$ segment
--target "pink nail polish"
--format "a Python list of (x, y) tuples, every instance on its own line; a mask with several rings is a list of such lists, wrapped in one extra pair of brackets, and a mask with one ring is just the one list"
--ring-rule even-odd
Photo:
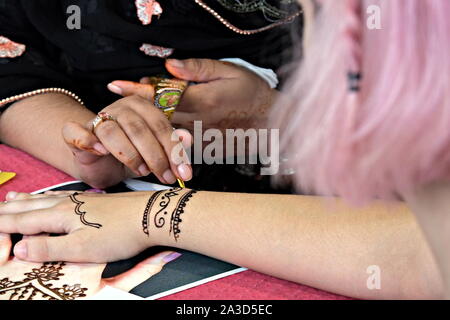
[(176, 178), (170, 169), (169, 169), (165, 171), (162, 177), (168, 184), (172, 184), (176, 182)]
[(96, 151), (100, 153), (105, 155), (109, 154), (108, 150), (100, 143), (95, 143), (93, 147)]
[(10, 201), (15, 199), (17, 197), (18, 193), (14, 191), (10, 191), (6, 196), (6, 200)]
[(146, 164), (142, 164), (138, 169), (139, 173), (143, 176), (148, 176), (151, 172)]
[(181, 254), (176, 252), (174, 252), (164, 257), (163, 260), (164, 262), (168, 263), (176, 259), (181, 256)]
[(87, 193), (93, 193), (102, 194), (106, 194), (106, 191), (99, 189), (91, 189), (84, 191)]
[(191, 167), (186, 164), (182, 164), (177, 167), (177, 168), (179, 175), (184, 181), (188, 181), (192, 179), (192, 171)]
[(14, 248), (14, 255), (18, 258), (22, 260), (24, 260), (27, 258), (28, 252), (27, 243), (25, 242), (19, 242)]
[(111, 83), (107, 85), (108, 89), (114, 93), (119, 94), (117, 95), (122, 95), (123, 91), (121, 88), (116, 85), (115, 85)]
[(175, 68), (183, 68), (184, 66), (184, 65), (183, 61), (175, 59), (168, 59), (167, 62), (169, 65)]

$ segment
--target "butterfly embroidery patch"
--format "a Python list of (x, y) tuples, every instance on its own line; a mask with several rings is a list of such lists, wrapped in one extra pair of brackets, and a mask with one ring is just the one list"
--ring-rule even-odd
[(153, 57), (166, 58), (173, 54), (174, 49), (170, 48), (160, 47), (162, 46), (157, 46), (149, 44), (143, 44), (139, 49), (147, 55)]
[(0, 36), (0, 58), (13, 58), (21, 56), (25, 51), (26, 47), (25, 45), (14, 42), (7, 38), (3, 36)]
[(159, 17), (163, 12), (163, 10), (161, 6), (157, 1), (153, 0), (136, 0), (135, 3), (137, 11), (137, 15), (139, 19), (142, 23), (144, 25), (149, 25), (152, 21), (152, 16), (155, 15)]

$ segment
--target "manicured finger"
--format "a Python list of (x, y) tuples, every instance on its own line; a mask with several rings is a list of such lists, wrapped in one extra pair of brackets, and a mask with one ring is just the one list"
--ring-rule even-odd
[(128, 137), (119, 124), (115, 121), (106, 121), (97, 126), (95, 133), (103, 145), (110, 151), (113, 156), (129, 168), (135, 173), (140, 176), (146, 176), (150, 174), (150, 171), (140, 154)]
[(165, 251), (149, 258), (141, 262), (130, 270), (119, 275), (113, 278), (105, 279), (106, 284), (112, 287), (128, 292), (139, 285), (147, 280), (161, 271), (164, 265), (176, 259), (182, 255), (178, 253), (171, 251)]
[(150, 110), (150, 116), (146, 117), (146, 121), (159, 142), (162, 146), (170, 163), (171, 169), (175, 176), (184, 180), (187, 181), (192, 179), (192, 171), (191, 167), (189, 163), (185, 161), (181, 164), (177, 163), (176, 159), (172, 159), (173, 149), (180, 143), (180, 139), (174, 139), (173, 130), (174, 132), (172, 125), (166, 117), (162, 117), (160, 110), (154, 108)]
[(117, 80), (119, 81), (114, 81), (108, 85), (108, 89), (112, 92), (117, 94), (123, 96), (137, 95), (145, 99), (152, 101), (154, 96), (154, 89), (152, 85), (127, 81)]
[(23, 200), (9, 201), (6, 203), (0, 203), (0, 216), (2, 215), (19, 214), (25, 212), (36, 210), (51, 208), (52, 207), (61, 201), (61, 197), (50, 197), (46, 196), (46, 197), (37, 196), (33, 198)]
[(12, 243), (11, 240), (10, 235), (5, 233), (0, 233), (0, 266), (7, 262), (9, 258), (11, 250)]
[(184, 60), (168, 59), (166, 62), (166, 68), (171, 74), (180, 79), (197, 82), (207, 82), (217, 80), (219, 79), (232, 78), (240, 76), (242, 72), (240, 68), (232, 63), (209, 59), (190, 59)]
[(119, 115), (117, 121), (144, 160), (150, 171), (156, 175), (162, 183), (167, 183), (171, 184), (175, 182), (176, 179), (171, 170), (169, 160), (166, 155), (164, 150), (156, 138), (145, 120), (138, 114), (131, 109)]
[(74, 233), (68, 235), (56, 237), (32, 237), (21, 241), (16, 244), (13, 251), (15, 255), (18, 259), (33, 262), (61, 261), (74, 262), (88, 262), (81, 257), (85, 256), (87, 242), (83, 240), (81, 235)]
[(85, 153), (86, 151), (94, 155), (99, 156), (109, 155), (108, 151), (102, 144), (93, 132), (87, 128), (87, 127), (75, 122), (69, 122), (64, 125), (62, 132), (64, 140), (74, 153)]

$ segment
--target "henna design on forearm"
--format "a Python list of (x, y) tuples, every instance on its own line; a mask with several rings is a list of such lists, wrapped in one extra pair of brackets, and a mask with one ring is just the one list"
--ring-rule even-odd
[(84, 225), (99, 229), (100, 227), (101, 229), (102, 225), (97, 223), (92, 223), (88, 222), (85, 218), (85, 214), (88, 212), (82, 211), (81, 212), (80, 207), (86, 202), (81, 201), (76, 198), (80, 193), (76, 192), (75, 193), (69, 196), (70, 200), (74, 203), (76, 204), (75, 211), (74, 209), (75, 214), (80, 216), (80, 220)]
[(172, 213), (171, 220), (171, 224), (169, 232), (169, 234), (173, 234), (175, 241), (178, 241), (179, 236), (181, 232), (179, 225), (182, 221), (180, 217), (184, 212), (187, 202), (191, 199), (192, 195), (197, 192), (194, 190), (190, 190), (190, 191), (183, 195), (179, 200), (176, 207)]
[[(181, 195), (171, 214), (170, 223), (169, 234), (173, 234), (175, 241), (177, 241), (181, 232), (180, 228), (180, 224), (182, 221), (181, 216), (184, 212), (187, 203), (192, 197), (192, 195), (197, 192), (194, 190), (187, 190), (180, 188), (174, 188), (169, 190), (156, 192), (152, 194), (148, 201), (143, 215), (142, 224), (143, 232), (149, 237), (149, 219), (152, 213), (155, 212), (153, 219), (153, 223), (156, 228), (160, 228), (164, 227), (166, 220), (166, 216), (168, 213), (168, 208), (172, 198)], [(154, 209), (155, 204), (159, 201), (158, 208)], [(184, 195), (182, 191), (186, 191)], [(159, 196), (160, 200), (158, 200)]]
[(33, 268), (32, 271), (24, 274), (25, 278), (21, 281), (10, 281), (8, 277), (0, 280), (0, 296), (10, 294), (9, 300), (32, 300), (36, 299), (59, 300), (73, 300), (87, 296), (85, 293), (88, 289), (86, 288), (82, 288), (80, 284), (70, 285), (65, 284), (61, 287), (53, 287), (52, 281), (58, 281), (64, 274), (61, 272), (65, 264), (62, 262), (54, 262), (50, 263), (45, 263), (39, 268)]
[(156, 200), (158, 197), (163, 191), (159, 191), (154, 193), (152, 193), (154, 194), (150, 197), (148, 202), (144, 211), (142, 223), (143, 232), (148, 236), (149, 236), (148, 223), (148, 219), (150, 212), (151, 209), (156, 201)]
[(178, 187), (169, 190), (165, 193), (163, 195), (159, 204), (160, 209), (157, 211), (154, 217), (154, 224), (157, 228), (161, 228), (164, 226), (165, 222), (165, 218), (164, 216), (168, 213), (166, 209), (169, 205), (172, 197), (179, 195), (179, 192), (183, 190), (183, 189)]

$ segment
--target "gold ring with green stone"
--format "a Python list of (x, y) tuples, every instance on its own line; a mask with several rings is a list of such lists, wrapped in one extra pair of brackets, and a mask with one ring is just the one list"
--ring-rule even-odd
[(155, 91), (154, 96), (154, 105), (162, 111), (167, 117), (170, 120), (172, 116), (180, 102), (183, 94), (187, 87), (188, 83), (187, 81), (176, 79), (168, 79), (164, 78), (152, 77), (150, 80), (150, 84), (153, 85)]

